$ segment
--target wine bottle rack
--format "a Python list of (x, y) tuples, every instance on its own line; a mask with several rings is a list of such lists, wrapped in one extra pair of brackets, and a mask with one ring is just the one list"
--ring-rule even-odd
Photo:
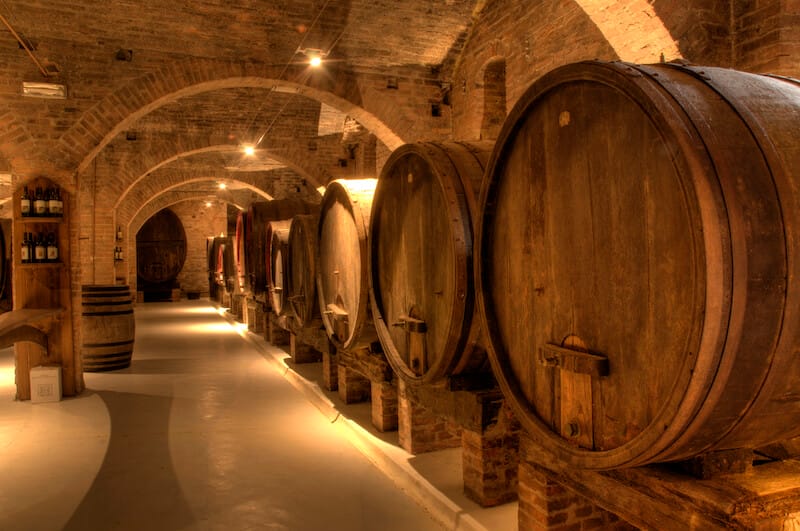
[[(68, 396), (81, 391), (83, 382), (75, 356), (73, 344), (70, 261), (69, 193), (47, 178), (41, 177), (23, 182), (16, 188), (13, 198), (12, 265), (12, 286), (13, 310), (34, 309), (64, 309), (48, 336), (48, 347), (45, 352), (40, 346), (27, 342), (19, 342), (15, 344), (17, 399), (27, 399), (31, 397), (30, 380), (30, 369), (35, 366), (57, 364), (61, 366), (63, 395)], [(23, 215), (21, 205), (24, 186), (28, 187), (29, 194), (37, 188), (58, 190), (63, 204), (60, 215)], [(51, 261), (22, 263), (22, 242), (25, 233), (42, 234), (54, 234), (57, 243), (58, 259)]]

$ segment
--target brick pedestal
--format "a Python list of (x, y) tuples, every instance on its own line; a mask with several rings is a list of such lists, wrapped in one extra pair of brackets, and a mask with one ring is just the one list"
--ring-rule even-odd
[(398, 383), (398, 419), (399, 445), (411, 454), (417, 454), (449, 448), (459, 447), (461, 443), (461, 428), (451, 419), (445, 416), (436, 414), (432, 409), (415, 397), (402, 379)]
[(247, 310), (246, 323), (248, 327), (248, 330), (254, 333), (261, 334), (265, 332), (265, 322), (264, 315), (266, 312), (264, 311), (263, 304), (255, 300), (247, 300)]
[(384, 432), (396, 430), (398, 426), (398, 395), (396, 386), (391, 382), (373, 382), (371, 384), (371, 398), (372, 404), (371, 413), (373, 426), (380, 431)]
[(590, 529), (622, 531), (633, 531), (637, 529), (613, 514), (592, 503), (585, 497), (559, 484), (550, 473), (544, 469), (526, 462), (520, 462), (518, 477), (519, 483), (518, 490), (519, 494), (518, 525), (519, 531), (559, 530), (586, 530)]
[(231, 305), (229, 311), (237, 321), (244, 322), (244, 316), (246, 301), (244, 295), (238, 294), (231, 294)]
[(338, 392), (341, 399), (345, 404), (349, 404), (366, 401), (371, 398), (371, 384), (369, 380), (357, 372), (339, 363), (338, 368)]
[(330, 391), (334, 391), (338, 389), (338, 368), (337, 357), (331, 349), (327, 352), (322, 352), (322, 360), (323, 382), (326, 389)]
[(300, 340), (296, 334), (290, 333), (290, 354), (293, 362), (298, 364), (307, 363), (313, 363), (321, 360), (321, 353), (311, 346), (303, 343)]
[(220, 294), (219, 299), (220, 297), (220, 304), (222, 308), (230, 308), (231, 306), (231, 295), (227, 292), (221, 289)]
[(267, 320), (265, 337), (266, 341), (275, 346), (286, 346), (290, 344), (290, 333), (280, 325), (278, 317), (270, 311)]
[(497, 423), (485, 431), (480, 431), (464, 428), (462, 432), (462, 473), (464, 485), (464, 493), (472, 500), (484, 507), (491, 507), (512, 501), (517, 498), (517, 477), (519, 466), (519, 424), (514, 418), (508, 406), (504, 405), (499, 414)]

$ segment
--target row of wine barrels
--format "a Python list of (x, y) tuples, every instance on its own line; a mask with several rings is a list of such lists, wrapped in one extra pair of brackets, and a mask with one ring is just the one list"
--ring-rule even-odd
[(270, 301), (273, 311), (279, 316), (288, 314), (291, 309), (287, 299), (288, 293), (286, 286), (286, 277), (288, 270), (288, 245), (289, 235), (292, 219), (273, 221), (269, 223), (266, 233), (269, 240), (267, 261), (268, 267), (268, 290), (270, 294)]
[(209, 290), (212, 299), (216, 299), (222, 291), (227, 293), (231, 293), (234, 287), (235, 267), (233, 256), (232, 238), (228, 237), (218, 236), (209, 240), (207, 246), (207, 252), (209, 283)]
[(800, 209), (800, 87), (795, 81), (708, 67), (588, 62), (561, 67), (539, 79), (523, 94), (506, 120), (490, 160), (480, 200), (481, 215), (476, 244), (476, 278), (481, 318), (488, 335), (489, 359), (506, 398), (531, 437), (566, 463), (582, 468), (607, 469), (684, 459), (715, 450), (757, 447), (800, 435), (800, 261), (797, 249)]
[(318, 215), (299, 215), (292, 218), (288, 242), (288, 264), (286, 282), (287, 299), (291, 307), (291, 311), (297, 324), (301, 327), (306, 326), (316, 318), (320, 316), (316, 285), (317, 235)]
[(251, 231), (252, 218), (248, 211), (242, 209), (237, 216), (233, 246), (233, 253), (236, 270), (235, 281), (235, 293), (241, 293), (246, 291), (246, 263), (248, 251), (248, 243)]
[(135, 328), (132, 291), (125, 285), (82, 285), (82, 298), (81, 331), (82, 335), (81, 358), (84, 372), (98, 372), (122, 369), (130, 366), (134, 345)]
[(473, 273), (473, 236), (477, 215), (477, 200), (484, 171), (492, 147), (491, 143), (425, 143), (407, 144), (394, 151), (387, 161), (377, 183), (370, 220), (370, 290), (374, 323), (386, 356), (395, 371), (408, 382), (433, 383), (448, 376), (487, 367), (488, 363), (484, 348), (479, 345), (479, 325), (475, 313)]
[(317, 282), (318, 298), (324, 326), (331, 341), (339, 348), (349, 349), (372, 343), (377, 338), (371, 320), (368, 299), (368, 260), (367, 233), (372, 202), (377, 180), (370, 179), (338, 179), (329, 183), (323, 196), (317, 235), (318, 239), (318, 259)]
[(245, 292), (254, 296), (268, 298), (268, 275), (269, 267), (271, 236), (268, 232), (270, 223), (274, 221), (288, 220), (296, 215), (316, 213), (320, 207), (316, 204), (302, 199), (291, 198), (252, 203), (247, 211), (243, 244), (242, 286)]

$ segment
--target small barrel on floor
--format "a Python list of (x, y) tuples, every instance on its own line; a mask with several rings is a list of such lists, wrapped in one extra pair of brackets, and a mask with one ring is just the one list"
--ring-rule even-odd
[(98, 372), (122, 369), (130, 366), (134, 345), (135, 326), (134, 321), (133, 301), (129, 285), (83, 285), (82, 290), (82, 339), (81, 355), (84, 372)]

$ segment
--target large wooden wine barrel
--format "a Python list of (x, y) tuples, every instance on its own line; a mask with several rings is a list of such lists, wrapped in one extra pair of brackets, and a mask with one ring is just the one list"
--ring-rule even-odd
[(130, 366), (134, 345), (135, 327), (132, 292), (127, 285), (82, 285), (82, 307), (81, 330), (82, 339), (81, 354), (83, 370), (87, 372), (98, 372), (122, 369)]
[(251, 226), (251, 220), (248, 211), (243, 210), (238, 213), (234, 237), (233, 253), (236, 271), (235, 293), (244, 293), (246, 290), (246, 275), (247, 277), (246, 257), (248, 250), (248, 240), (250, 236)]
[(790, 81), (717, 68), (589, 62), (565, 66), (544, 76), (527, 90), (508, 117), (493, 152), (482, 192), (476, 263), (480, 312), (488, 332), (490, 359), (503, 391), (530, 435), (559, 458), (578, 467), (604, 469), (683, 459), (716, 450), (756, 447), (800, 434), (800, 262), (797, 249), (800, 165), (800, 87)]
[(233, 294), (236, 287), (236, 267), (234, 257), (234, 244), (232, 236), (225, 237), (219, 237), (216, 258), (215, 270), (216, 272), (215, 276), (217, 283), (226, 293)]
[(248, 208), (248, 216), (250, 220), (249, 236), (246, 241), (245, 262), (245, 290), (257, 298), (267, 299), (268, 289), (268, 278), (271, 236), (268, 232), (270, 222), (289, 219), (299, 214), (309, 214), (318, 212), (319, 205), (312, 202), (297, 198), (288, 198), (254, 203)]
[(286, 288), (286, 278), (288, 270), (288, 242), (291, 225), (291, 219), (287, 220), (275, 221), (270, 222), (267, 232), (270, 238), (269, 251), (269, 268), (268, 287), (272, 309), (278, 315), (286, 315), (292, 310), (288, 302), (288, 292)]
[(397, 374), (409, 382), (434, 382), (451, 375), (488, 367), (485, 351), (479, 344), (478, 320), (474, 319), (473, 248), (474, 219), (477, 209), (477, 196), (492, 144), (419, 143), (402, 146), (392, 153), (379, 177), (373, 200), (370, 224), (370, 291), (374, 324), (387, 358)]
[(138, 232), (136, 237), (137, 259), (137, 274), (140, 284), (137, 289), (144, 292), (163, 290), (169, 291), (176, 281), (185, 261), (186, 255), (186, 235), (180, 219), (170, 209), (163, 209), (148, 219)]
[(329, 183), (322, 201), (318, 231), (319, 254), (317, 276), (318, 299), (326, 332), (333, 343), (340, 348), (354, 348), (362, 344), (367, 344), (377, 339), (368, 311), (368, 262), (367, 235), (371, 207), (377, 179), (339, 179)]
[(292, 308), (292, 312), (298, 325), (302, 327), (307, 325), (313, 320), (320, 315), (316, 295), (316, 272), (318, 215), (299, 215), (292, 218), (288, 241), (288, 265), (286, 279), (286, 285), (287, 299)]
[(222, 236), (218, 236), (209, 239), (207, 243), (207, 251), (208, 273), (210, 298), (213, 300), (218, 300), (221, 290), (225, 290), (225, 273), (224, 264), (226, 243), (229, 239)]

